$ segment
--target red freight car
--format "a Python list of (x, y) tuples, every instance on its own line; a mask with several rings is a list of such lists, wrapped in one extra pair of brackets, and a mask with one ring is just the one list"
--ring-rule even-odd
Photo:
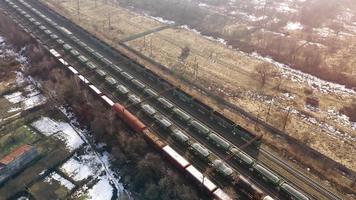
[(144, 124), (134, 115), (126, 109), (125, 108), (125, 107), (118, 103), (115, 103), (114, 105), (114, 109), (117, 113), (119, 117), (127, 123), (131, 128), (137, 132), (141, 133), (146, 128), (145, 124)]

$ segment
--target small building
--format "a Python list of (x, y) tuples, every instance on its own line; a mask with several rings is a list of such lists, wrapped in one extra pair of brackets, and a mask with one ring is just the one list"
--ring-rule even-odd
[(18, 172), (22, 169), (33, 160), (37, 157), (38, 153), (35, 147), (25, 144), (16, 149), (4, 157), (0, 160), (0, 184)]

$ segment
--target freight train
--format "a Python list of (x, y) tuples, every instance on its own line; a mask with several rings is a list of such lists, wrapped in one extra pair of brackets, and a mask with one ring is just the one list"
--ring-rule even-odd
[[(303, 200), (309, 198), (264, 166), (260, 164), (254, 159), (218, 135), (208, 127), (195, 119), (150, 88), (123, 70), (76, 38), (70, 31), (58, 25), (50, 19), (24, 1), (19, 1), (25, 6), (50, 24), (63, 34), (69, 37), (80, 46), (93, 54), (100, 61), (111, 68), (116, 74), (120, 74), (123, 79), (133, 85), (145, 95), (153, 99), (165, 109), (171, 112), (173, 116), (182, 121), (190, 129), (202, 135), (215, 146), (231, 154), (234, 159), (242, 165), (251, 170), (254, 174), (275, 187), (291, 199), (298, 199)], [(11, 6), (62, 47), (65, 52), (77, 58), (79, 62), (90, 70), (95, 70), (97, 77), (105, 79), (106, 84), (116, 91), (118, 95), (127, 96), (130, 103), (134, 104), (144, 112), (147, 116), (151, 117), (163, 128), (169, 131), (172, 138), (188, 147), (196, 156), (206, 160), (218, 172), (223, 176), (234, 179), (237, 185), (242, 188), (257, 199), (271, 199), (247, 179), (242, 176), (235, 173), (226, 163), (211, 156), (210, 151), (200, 144), (196, 142), (166, 118), (160, 114), (150, 105), (146, 103), (142, 103), (140, 98), (133, 94), (124, 85), (118, 84), (114, 78), (105, 74), (107, 73), (89, 61), (89, 59), (79, 54), (79, 52), (59, 38), (44, 26), (29, 15), (23, 10), (10, 1), (5, 0)], [(74, 68), (65, 61), (56, 50), (52, 49), (49, 52), (60, 61), (69, 71), (75, 75), (108, 105), (114, 108), (120, 118), (126, 122), (136, 132), (144, 134), (149, 141), (157, 148), (164, 152), (178, 165), (183, 168), (200, 182), (202, 182), (202, 174), (182, 157), (178, 154), (168, 145), (153, 134), (150, 131), (135, 115), (130, 112), (122, 105), (114, 102), (105, 95)], [(214, 120), (223, 127), (231, 129), (233, 133), (239, 135), (241, 139), (248, 141), (254, 138), (252, 135), (241, 127), (233, 123), (228, 121), (210, 108), (194, 99), (180, 90), (176, 89), (172, 93), (182, 101), (191, 105), (197, 109), (200, 113), (209, 115), (211, 120)], [(212, 183), (205, 186), (208, 191), (213, 192), (214, 196), (226, 195)], [(256, 141), (254, 145), (258, 145), (260, 141)], [(183, 166), (181, 162), (185, 163)]]

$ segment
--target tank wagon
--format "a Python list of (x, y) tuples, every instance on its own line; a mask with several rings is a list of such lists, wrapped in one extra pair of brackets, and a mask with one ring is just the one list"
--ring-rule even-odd
[[(137, 132), (142, 133), (161, 149), (168, 146), (148, 130), (146, 126), (133, 114), (127, 110), (120, 103), (115, 103), (106, 96), (97, 88), (93, 85), (73, 67), (69, 66), (68, 63), (58, 56), (58, 52), (55, 53), (58, 60), (62, 60), (70, 73), (77, 77), (85, 84), (108, 105), (113, 108), (119, 117), (128, 124), (131, 128)], [(310, 199), (300, 192), (296, 188), (280, 179), (277, 175), (273, 176), (274, 174), (263, 166), (259, 164), (252, 158), (235, 148), (232, 148), (228, 151), (233, 154), (235, 159), (242, 163), (247, 167), (251, 169), (262, 178), (272, 182), (280, 190), (292, 199)], [(256, 136), (230, 121), (223, 116), (209, 108), (204, 104), (191, 97), (178, 89), (173, 91), (175, 96), (183, 102), (198, 110), (200, 114), (209, 115), (211, 120), (217, 122), (220, 126), (230, 130), (237, 135), (246, 141)], [(146, 87), (139, 88), (143, 90), (143, 94), (154, 98), (166, 108), (172, 111), (176, 117), (185, 121), (189, 127), (210, 137), (210, 140), (218, 143), (225, 144), (220, 139), (216, 139), (211, 130), (204, 125), (192, 119), (189, 114), (180, 112), (166, 99), (161, 97), (153, 90)], [(40, 12), (23, 1), (20, 0), (21, 3), (50, 24), (64, 35), (66, 35), (85, 49), (90, 52), (94, 53), (96, 52), (78, 39), (74, 37), (70, 31), (63, 27), (59, 26)], [(191, 165), (185, 168), (186, 172), (190, 174), (202, 183), (214, 195), (222, 197), (221, 189), (212, 187), (207, 185), (208, 181), (202, 181), (202, 174)], [(260, 194), (259, 199), (272, 199), (262, 194), (264, 193), (257, 190), (259, 189), (239, 174), (237, 183), (242, 185), (245, 184), (244, 188), (250, 188), (252, 194)], [(195, 143), (191, 144), (191, 138), (177, 128), (172, 130), (169, 126), (171, 136), (192, 147)], [(38, 28), (44, 32), (48, 29), (39, 22), (29, 17), (27, 13), (25, 12), (12, 2), (5, 0), (12, 7), (25, 17)], [(65, 45), (64, 41), (51, 32), (47, 32), (51, 39), (61, 46)], [(115, 68), (126, 81), (130, 81), (135, 78), (128, 73), (123, 71), (119, 68)], [(229, 174), (226, 165), (216, 161), (215, 166), (216, 170), (225, 171), (225, 175)], [(150, 78), (148, 79), (163, 82), (163, 80), (158, 78), (149, 71), (145, 70), (144, 75)], [(86, 57), (78, 54), (78, 59), (80, 63), (88, 65), (89, 61)], [(112, 69), (114, 65), (105, 61)], [(258, 146), (260, 141), (257, 140), (253, 143)], [(227, 145), (220, 146), (226, 149)], [(158, 113), (152, 113), (154, 117)], [(129, 94), (128, 90), (124, 95)], [(176, 157), (171, 159), (180, 159)], [(98, 58), (101, 60), (104, 58)], [(131, 82), (131, 84), (136, 84)]]

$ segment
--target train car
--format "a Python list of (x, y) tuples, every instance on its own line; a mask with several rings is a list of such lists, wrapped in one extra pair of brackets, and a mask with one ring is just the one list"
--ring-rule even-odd
[(246, 194), (251, 195), (253, 199), (262, 199), (265, 197), (265, 193), (258, 187), (249, 180), (243, 176), (238, 174), (236, 182), (236, 187), (241, 188)]
[(204, 175), (197, 169), (193, 166), (191, 165), (186, 168), (187, 173), (191, 175), (199, 184), (203, 185), (203, 186), (207, 191), (212, 192), (217, 189), (217, 187), (209, 178)]
[(255, 138), (259, 138), (253, 142), (253, 144), (255, 147), (259, 147), (260, 146), (262, 141), (261, 140), (260, 136), (257, 135), (245, 129), (238, 125), (236, 125), (232, 133), (235, 135), (239, 136), (240, 138), (246, 142), (248, 142)]
[(120, 84), (116, 86), (116, 94), (120, 96), (126, 96), (129, 92), (129, 90), (123, 85)]
[(133, 94), (129, 94), (128, 96), (128, 100), (130, 104), (136, 107), (143, 101), (137, 96)]
[(71, 33), (68, 29), (64, 28), (66, 27), (58, 26), (58, 30), (64, 34), (68, 36), (72, 36), (73, 35), (72, 32)]
[(168, 155), (169, 159), (173, 162), (181, 169), (183, 169), (189, 166), (190, 164), (186, 159), (179, 154), (173, 149), (168, 145), (161, 149)]
[(227, 141), (221, 137), (216, 134), (212, 132), (208, 135), (208, 140), (215, 145), (221, 149), (225, 151), (228, 151), (231, 146), (231, 144)]
[(81, 47), (85, 49), (87, 46), (85, 43), (79, 40), (78, 42), (77, 40), (77, 44)]
[(114, 64), (109, 60), (106, 58), (101, 58), (101, 61), (106, 65), (110, 67), (110, 66)]
[(127, 81), (132, 81), (130, 80), (134, 79), (134, 77), (128, 73), (126, 72), (122, 72), (121, 74), (123, 78)]
[(68, 51), (72, 50), (72, 46), (68, 44), (64, 44), (63, 47), (64, 50), (70, 52)]
[(159, 96), (158, 93), (153, 90), (149, 88), (145, 88), (147, 89), (144, 89), (143, 94), (147, 97), (153, 98), (157, 98)]
[(117, 80), (111, 76), (106, 76), (105, 81), (105, 83), (109, 88), (114, 89), (115, 89), (117, 84), (118, 84)]
[(282, 183), (280, 186), (280, 190), (284, 196), (285, 196), (292, 200), (309, 200), (309, 196), (308, 198), (306, 195), (299, 191), (295, 188), (289, 184), (287, 183)]
[(235, 148), (233, 148), (230, 150), (231, 152), (234, 156), (233, 158), (238, 162), (244, 166), (248, 168), (252, 167), (255, 163), (255, 160), (250, 156), (239, 149)]
[(75, 69), (73, 67), (69, 66), (68, 68), (71, 73), (75, 75), (76, 75), (80, 73)]
[(38, 27), (42, 26), (41, 25), (41, 23), (37, 21), (33, 23), (35, 24), (34, 25)]
[(118, 103), (115, 103), (114, 105), (114, 109), (120, 118), (124, 121), (134, 130), (139, 133), (143, 132), (146, 128), (146, 125), (140, 121), (137, 117), (127, 110), (125, 107)]
[(88, 79), (86, 79), (83, 75), (79, 75), (78, 78), (82, 81), (80, 82), (84, 84), (82, 85), (89, 85), (90, 83)]
[(208, 160), (210, 158), (208, 158), (211, 153), (210, 151), (199, 143), (194, 143), (190, 146), (190, 150), (194, 153), (193, 154), (204, 160)]
[(189, 126), (195, 131), (206, 136), (210, 133), (210, 129), (206, 126), (199, 122), (194, 120), (193, 120), (189, 122)]
[(157, 100), (163, 107), (164, 108), (168, 110), (171, 110), (174, 106), (173, 104), (164, 98), (163, 97), (159, 97)]
[(136, 79), (132, 79), (131, 82), (135, 88), (139, 89), (140, 90), (144, 90), (146, 87), (146, 85), (138, 80)]
[(101, 96), (102, 94), (102, 93), (98, 88), (93, 85), (89, 85), (90, 90), (96, 94), (96, 95)]
[[(88, 70), (93, 70), (97, 69), (97, 66), (91, 62), (87, 62), (85, 65), (86, 68), (88, 68)], [(84, 61), (83, 59), (81, 62)]]
[(153, 118), (153, 117), (157, 112), (153, 107), (148, 104), (141, 104), (141, 108), (144, 113), (148, 116), (152, 118)]
[(40, 27), (39, 25), (39, 29), (42, 31), (45, 31), (47, 28), (45, 26), (41, 25)]
[(157, 81), (157, 76), (152, 73), (151, 71), (147, 70), (146, 69), (143, 73), (143, 75), (149, 79), (149, 80), (153, 81)]
[(112, 64), (114, 65), (110, 65), (111, 69), (117, 74), (121, 73), (123, 71), (119, 66)]
[(65, 42), (61, 39), (57, 39), (56, 41), (59, 45), (63, 45)]
[(79, 41), (80, 43), (80, 39), (73, 35), (69, 37), (71, 38), (71, 39), (74, 43), (78, 44)]
[(68, 61), (67, 63), (64, 59), (60, 58), (58, 59), (64, 66), (68, 66)]
[(45, 34), (49, 36), (52, 34), (52, 31), (51, 31), (47, 29), (47, 30), (44, 31)]
[(193, 107), (200, 113), (207, 116), (211, 117), (212, 113), (213, 115), (214, 110), (205, 104), (196, 99), (193, 99), (192, 104)]
[(85, 64), (89, 62), (88, 58), (84, 57), (86, 56), (81, 55), (77, 57), (79, 58), (78, 59), (80, 63), (85, 65)]
[(280, 177), (273, 172), (269, 170), (269, 169), (265, 167), (260, 164), (254, 164), (253, 167), (252, 166), (254, 172), (266, 182), (272, 184), (274, 186), (278, 186), (282, 180)]
[(102, 97), (101, 95), (101, 99), (105, 102), (104, 103), (111, 108), (113, 105), (114, 107), (114, 102), (109, 98), (107, 96), (103, 95)]
[(152, 132), (148, 129), (144, 129), (142, 132), (145, 137), (146, 140), (151, 144), (158, 150), (161, 151), (163, 147), (167, 146), (166, 145), (165, 142), (164, 142), (160, 139)]
[(192, 117), (190, 115), (178, 108), (174, 108), (172, 111), (174, 115), (175, 116), (180, 120), (184, 122), (186, 122), (190, 121)]
[(84, 49), (87, 51), (92, 54), (95, 52), (91, 47), (88, 46)]
[(217, 160), (212, 161), (212, 165), (217, 172), (222, 176), (226, 178), (232, 179), (231, 175), (233, 174), (233, 171), (226, 163), (219, 159), (215, 159)]
[(171, 135), (173, 139), (182, 144), (187, 145), (188, 145), (190, 138), (181, 130), (177, 128), (176, 128), (172, 130)]
[(78, 57), (80, 54), (77, 50), (73, 49), (71, 51), (70, 49), (70, 54), (75, 57)]
[(30, 19), (29, 17), (29, 20), (32, 24), (37, 21), (35, 19), (31, 17)]
[(101, 60), (103, 57), (100, 53), (96, 52), (93, 53), (93, 55), (97, 58), (95, 59)]
[(219, 188), (213, 192), (213, 195), (216, 199), (221, 200), (232, 200), (232, 198), (228, 197), (230, 196), (226, 194), (222, 189)]
[(190, 104), (192, 100), (192, 97), (186, 94), (182, 91), (177, 89), (173, 90), (173, 95), (179, 97), (177, 98), (186, 103), (189, 103)]
[(158, 123), (161, 128), (168, 129), (174, 124), (168, 119), (162, 115), (160, 114), (155, 114), (154, 117), (155, 121)]
[(96, 69), (95, 71), (95, 75), (97, 78), (102, 80), (105, 79), (106, 75), (107, 75), (106, 72), (100, 69)]
[(51, 34), (50, 37), (52, 40), (56, 40), (60, 38), (55, 34)]
[(58, 58), (62, 56), (54, 49), (50, 49), (50, 53), (55, 57)]

